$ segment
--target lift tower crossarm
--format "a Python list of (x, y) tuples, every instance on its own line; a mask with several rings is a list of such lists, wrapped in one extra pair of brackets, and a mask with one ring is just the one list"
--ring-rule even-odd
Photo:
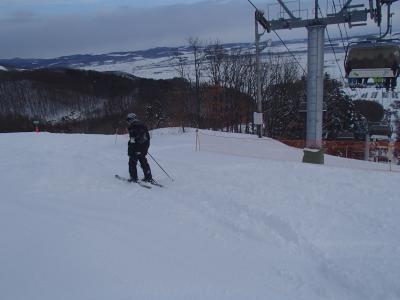
[(342, 13), (335, 14), (324, 18), (312, 19), (305, 20), (299, 19), (295, 19), (275, 20), (269, 21), (272, 30), (291, 29), (298, 28), (302, 28), (317, 25), (329, 25), (334, 24), (367, 21), (369, 11), (365, 9), (366, 10), (353, 11), (349, 12), (345, 11)]

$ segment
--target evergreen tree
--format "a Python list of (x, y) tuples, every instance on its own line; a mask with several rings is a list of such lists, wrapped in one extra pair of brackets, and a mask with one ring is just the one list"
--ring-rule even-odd
[(394, 126), (395, 124), (394, 132), (396, 136), (396, 142), (400, 142), (400, 102), (399, 100), (395, 100), (391, 105), (392, 110), (393, 109), (392, 113), (394, 117)]
[(356, 138), (362, 139), (365, 135), (367, 129), (367, 125), (365, 121), (365, 118), (355, 111), (352, 99), (343, 92), (342, 85), (339, 81), (330, 78), (326, 73), (324, 83), (324, 106), (326, 110), (324, 114), (323, 128), (324, 136), (329, 139), (336, 139), (339, 133), (353, 133)]

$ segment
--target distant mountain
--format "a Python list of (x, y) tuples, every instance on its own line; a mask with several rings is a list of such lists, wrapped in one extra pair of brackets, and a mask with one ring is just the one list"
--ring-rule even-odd
[[(178, 76), (172, 59), (175, 54), (181, 56), (186, 60), (188, 64), (192, 64), (192, 52), (189, 46), (181, 46), (179, 47), (160, 47), (144, 50), (121, 52), (115, 52), (104, 54), (80, 54), (47, 59), (25, 58), (0, 59), (0, 69), (1, 66), (11, 69), (24, 69), (28, 70), (46, 68), (69, 68), (102, 71), (118, 71), (131, 74), (139, 77), (157, 79), (168, 79)], [(343, 41), (339, 38), (331, 38), (330, 42), (326, 37), (325, 50), (325, 70), (335, 78), (341, 78), (340, 71), (338, 65), (342, 68), (345, 51), (345, 47), (348, 42), (356, 42), (371, 39), (371, 35), (365, 35), (348, 38)], [(263, 48), (261, 55), (265, 56), (272, 53), (274, 55), (293, 55), (297, 56), (300, 63), (305, 67), (306, 63), (307, 43), (307, 39), (294, 39), (285, 42), (286, 46), (290, 49), (291, 53), (289, 53), (284, 45), (279, 41), (273, 41), (271, 45), (267, 45), (265, 40), (261, 42), (261, 48)], [(244, 51), (250, 51), (254, 53), (254, 43), (230, 43), (221, 45), (228, 50), (241, 48)]]
[[(180, 47), (159, 47), (146, 50), (122, 52), (115, 52), (104, 54), (80, 54), (48, 59), (22, 58), (4, 59), (0, 59), (0, 65), (13, 69), (24, 69), (28, 70), (44, 68), (69, 68), (102, 71), (120, 71), (126, 73), (132, 74), (139, 77), (159, 79), (166, 79), (175, 77), (177, 74), (172, 59), (175, 54), (184, 57), (190, 65), (192, 50), (187, 46)], [(301, 58), (305, 56), (307, 49), (307, 40), (303, 39), (296, 39), (285, 42), (293, 54), (299, 57), (301, 61), (306, 61)], [(290, 55), (280, 41), (274, 41), (269, 47), (265, 41), (261, 43), (263, 48), (262, 55), (267, 55), (268, 53)], [(227, 50), (240, 48), (244, 51), (250, 51), (254, 52), (254, 43), (230, 43), (222, 45)], [(328, 42), (325, 46), (327, 53), (332, 53), (332, 47), (334, 48), (336, 53), (344, 53), (342, 42), (332, 39), (332, 46)]]

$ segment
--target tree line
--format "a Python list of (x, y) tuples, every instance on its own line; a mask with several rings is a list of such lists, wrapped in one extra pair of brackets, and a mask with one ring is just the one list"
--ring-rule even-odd
[[(178, 76), (189, 82), (190, 93), (195, 109), (195, 122), (198, 127), (237, 132), (254, 132), (252, 121), (253, 117), (253, 112), (257, 110), (256, 95), (256, 61), (253, 51), (235, 47), (229, 49), (217, 42), (206, 43), (191, 37), (188, 41), (192, 54), (190, 58), (179, 53), (173, 53), (172, 58)], [(270, 137), (280, 139), (305, 139), (306, 107), (306, 73), (296, 58), (291, 56), (269, 53), (262, 58), (260, 67), (261, 97), (265, 127), (262, 134)], [(326, 73), (324, 83), (324, 138), (334, 139), (342, 132), (353, 132), (356, 138), (362, 138), (366, 130), (366, 125), (362, 115), (356, 110), (352, 101), (343, 91), (341, 83), (331, 78)]]
[[(0, 71), (0, 132), (11, 131), (32, 130), (32, 120), (40, 120), (43, 128), (50, 131), (112, 133), (121, 126), (127, 112), (134, 111), (152, 128), (172, 126), (205, 128), (235, 132), (254, 133), (253, 114), (256, 109), (256, 79), (254, 51), (237, 47), (226, 48), (218, 42), (204, 42), (196, 38), (191, 38), (187, 41), (192, 54), (171, 53), (171, 64), (176, 72), (176, 77), (169, 80), (156, 80), (140, 78), (127, 74), (116, 72), (102, 72), (68, 69), (43, 69), (27, 71)], [(271, 54), (263, 57), (261, 64), (261, 92), (263, 112), (265, 126), (262, 134), (279, 139), (305, 139), (306, 75), (294, 57)], [(365, 129), (365, 120), (355, 109), (352, 100), (343, 93), (341, 83), (326, 75), (324, 82), (324, 138), (333, 139), (341, 132), (351, 132), (361, 139)]]

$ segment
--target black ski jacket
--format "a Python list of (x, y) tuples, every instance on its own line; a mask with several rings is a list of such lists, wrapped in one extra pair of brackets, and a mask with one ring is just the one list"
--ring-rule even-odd
[(128, 128), (130, 139), (128, 143), (128, 155), (130, 156), (134, 156), (147, 155), (148, 149), (150, 145), (150, 137), (149, 132), (146, 125), (143, 123), (139, 121), (134, 121), (134, 122), (130, 124)]

